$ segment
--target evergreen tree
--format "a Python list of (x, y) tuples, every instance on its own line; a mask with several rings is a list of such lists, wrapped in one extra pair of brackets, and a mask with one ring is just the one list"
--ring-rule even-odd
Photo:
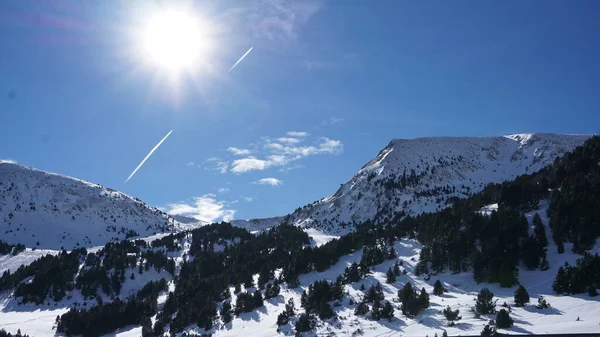
[(434, 283), (434, 287), (433, 294), (439, 296), (440, 296), (444, 293), (444, 289), (442, 284), (439, 279)]
[(513, 326), (514, 322), (513, 320), (506, 309), (501, 309), (497, 314), (495, 322), (497, 327), (503, 329), (505, 329)]
[(442, 334), (442, 337), (448, 337), (448, 335), (445, 329)]
[(495, 328), (492, 326), (488, 325), (486, 325), (480, 334), (481, 337), (497, 337), (498, 335)]
[(222, 306), (220, 310), (220, 314), (223, 321), (223, 323), (227, 324), (228, 323), (232, 320), (232, 307), (230, 301), (224, 301)]
[(386, 275), (386, 283), (391, 284), (395, 282), (396, 282), (396, 275), (393, 271), (391, 267), (390, 267), (387, 272)]
[(396, 262), (393, 269), (394, 275), (399, 276), (401, 273), (400, 264), (397, 262)]
[(493, 299), (494, 294), (487, 288), (483, 288), (478, 294), (476, 300), (475, 309), (476, 313), (480, 315), (491, 314), (495, 313), (495, 307), (496, 303)]
[(367, 303), (361, 301), (355, 309), (354, 314), (357, 315), (366, 315), (370, 310), (370, 309)]
[(295, 307), (293, 298), (290, 298), (286, 304), (285, 308), (285, 312), (288, 317), (291, 317), (295, 315)]
[(328, 302), (321, 302), (318, 313), (319, 318), (323, 320), (326, 319), (330, 318), (334, 316), (334, 313), (331, 307)]
[(382, 306), (380, 301), (379, 300), (375, 300), (371, 309), (371, 319), (376, 321), (381, 319), (381, 314)]
[(538, 243), (539, 247), (546, 247), (548, 244), (544, 225), (543, 224), (540, 216), (539, 213), (536, 213), (533, 218), (534, 232), (537, 243)]
[(588, 295), (592, 297), (598, 296), (598, 294), (597, 290), (595, 286), (590, 286), (588, 289)]
[(264, 306), (263, 298), (261, 292), (257, 290), (258, 291), (255, 291), (252, 297), (253, 297), (253, 303), (255, 308), (261, 307)]
[(519, 285), (519, 286), (515, 291), (514, 296), (515, 304), (517, 307), (521, 307), (525, 305), (530, 301), (530, 297), (526, 289), (521, 285)]
[(550, 308), (550, 304), (547, 302), (543, 296), (539, 296), (538, 299), (538, 305), (536, 307), (539, 309), (543, 309)]
[(299, 318), (297, 322), (296, 321), (295, 327), (297, 332), (306, 332), (312, 330), (312, 325), (313, 325), (309, 316), (305, 313), (304, 313), (299, 316)]
[(568, 284), (569, 280), (564, 268), (561, 266), (558, 270), (556, 276), (553, 281), (552, 287), (554, 291), (558, 294), (562, 294), (566, 293), (568, 286)]
[(289, 323), (289, 316), (285, 313), (287, 312), (283, 312), (279, 314), (277, 318), (276, 324), (280, 327)]
[(152, 323), (149, 317), (144, 317), (142, 324), (142, 337), (151, 337), (153, 336)]
[(380, 301), (384, 299), (384, 296), (382, 288), (380, 283), (378, 282), (377, 284), (369, 288), (367, 292), (364, 297), (364, 301), (367, 302), (373, 302), (378, 300)]
[(394, 309), (392, 305), (389, 301), (385, 301), (381, 310), (381, 315), (380, 313), (381, 318), (386, 319), (390, 321), (394, 318)]
[(448, 326), (453, 326), (455, 325), (454, 321), (457, 321), (463, 318), (460, 316), (459, 315), (459, 309), (453, 310), (452, 310), (450, 306), (447, 306), (443, 311), (443, 313), (446, 318), (449, 322)]

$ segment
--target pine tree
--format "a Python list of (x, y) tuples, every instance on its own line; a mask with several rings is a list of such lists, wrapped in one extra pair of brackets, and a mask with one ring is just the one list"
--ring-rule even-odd
[(232, 311), (232, 307), (230, 301), (224, 301), (222, 306), (220, 310), (220, 314), (222, 318), (223, 322), (223, 323), (227, 324), (228, 323), (232, 320), (232, 314), (231, 316)]
[(598, 293), (596, 287), (592, 285), (588, 289), (588, 295), (592, 297), (598, 296)]
[(496, 329), (488, 324), (489, 325), (486, 325), (480, 334), (481, 337), (494, 337), (498, 336)]
[(321, 302), (318, 313), (319, 318), (323, 320), (326, 319), (330, 318), (335, 315), (331, 307), (328, 302)]
[(459, 315), (459, 309), (453, 310), (452, 310), (450, 306), (446, 306), (448, 307), (443, 310), (443, 313), (446, 318), (449, 322), (448, 326), (453, 326), (455, 325), (454, 321), (457, 321), (463, 318), (460, 316)]
[(496, 303), (493, 299), (494, 294), (487, 288), (483, 288), (478, 294), (476, 299), (475, 310), (479, 315), (491, 314), (495, 313), (495, 307)]
[(419, 311), (422, 311), (429, 307), (430, 303), (430, 299), (429, 295), (426, 291), (424, 287), (423, 287), (420, 294), (419, 295), (418, 302), (419, 300)]
[(540, 216), (539, 213), (536, 213), (533, 218), (534, 232), (537, 243), (538, 243), (539, 247), (546, 247), (548, 244), (544, 225), (543, 224)]
[(439, 296), (440, 296), (444, 293), (444, 289), (442, 284), (439, 279), (434, 283), (434, 287), (433, 294)]
[(552, 287), (554, 291), (558, 294), (562, 294), (566, 293), (568, 286), (568, 277), (563, 267), (561, 266), (557, 272), (557, 274), (553, 281)]
[(386, 275), (386, 283), (391, 284), (395, 282), (396, 282), (396, 275), (393, 271), (391, 267), (390, 267), (387, 272)]
[(545, 309), (550, 307), (550, 304), (547, 302), (543, 296), (539, 296), (538, 299), (538, 305), (536, 307), (539, 309)]
[(297, 332), (306, 332), (311, 330), (312, 328), (312, 324), (309, 316), (305, 313), (304, 313), (299, 316), (299, 318), (297, 322), (296, 321), (295, 327)]
[(289, 318), (285, 311), (283, 312), (278, 315), (276, 323), (279, 327), (285, 325), (289, 323)]
[(448, 337), (448, 335), (445, 329), (442, 334), (442, 337)]
[(149, 317), (145, 316), (142, 322), (142, 337), (151, 337), (153, 336), (152, 323)]
[(295, 315), (295, 307), (293, 298), (290, 298), (286, 304), (285, 308), (285, 312), (288, 317), (291, 317)]
[(357, 315), (364, 315), (368, 313), (370, 309), (368, 305), (364, 302), (362, 302), (358, 304), (358, 305), (355, 309), (354, 314)]
[(501, 309), (497, 314), (495, 322), (497, 327), (503, 329), (505, 329), (513, 326), (514, 322), (513, 320), (506, 309)]
[(392, 305), (389, 301), (385, 301), (385, 302), (381, 310), (381, 318), (390, 320), (391, 321), (394, 317), (394, 309)]
[(394, 268), (393, 271), (396, 276), (399, 276), (401, 273), (400, 265), (399, 262), (397, 262), (394, 264)]
[(371, 309), (371, 319), (373, 320), (377, 320), (381, 319), (381, 312), (382, 308), (381, 303), (379, 300), (375, 300)]
[(514, 297), (515, 304), (517, 307), (521, 307), (528, 303), (530, 301), (530, 297), (526, 289), (521, 285), (519, 285), (519, 287), (515, 290)]
[(257, 290), (258, 291), (255, 291), (252, 297), (253, 297), (253, 303), (255, 308), (261, 307), (264, 306), (263, 298), (261, 292)]

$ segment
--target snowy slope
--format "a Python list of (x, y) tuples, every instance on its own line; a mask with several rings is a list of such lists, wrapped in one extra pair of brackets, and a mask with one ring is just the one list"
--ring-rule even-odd
[(519, 134), (498, 137), (440, 137), (392, 140), (377, 156), (362, 168), (333, 194), (319, 201), (296, 210), (291, 216), (292, 222), (306, 228), (316, 228), (323, 232), (331, 234), (348, 232), (352, 227), (340, 228), (339, 223), (357, 223), (370, 219), (380, 223), (391, 219), (401, 211), (401, 215), (435, 211), (445, 207), (449, 198), (454, 197), (462, 198), (481, 190), (489, 183), (495, 183), (513, 179), (518, 175), (535, 172), (552, 163), (554, 159), (582, 144), (590, 136), (580, 135), (564, 135), (541, 133)]
[[(360, 281), (344, 287), (347, 292), (340, 305), (333, 308), (339, 318), (319, 322), (314, 333), (308, 333), (303, 336), (351, 336), (360, 329), (365, 337), (388, 336), (441, 336), (445, 329), (450, 336), (465, 335), (477, 335), (494, 315), (477, 318), (471, 311), (477, 292), (485, 286), (494, 292), (498, 307), (505, 302), (512, 306), (511, 316), (515, 321), (515, 327), (501, 331), (513, 334), (580, 333), (597, 332), (600, 321), (600, 303), (597, 297), (593, 298), (586, 295), (556, 296), (550, 287), (557, 270), (567, 260), (571, 265), (580, 256), (572, 253), (568, 244), (564, 253), (559, 255), (553, 241), (549, 239), (548, 254), (551, 269), (543, 272), (521, 269), (520, 282), (528, 289), (532, 303), (522, 308), (515, 307), (513, 298), (514, 288), (500, 288), (497, 284), (475, 283), (470, 272), (454, 275), (445, 273), (434, 276), (428, 281), (414, 275), (413, 271), (418, 261), (421, 245), (415, 240), (403, 239), (395, 243), (394, 247), (408, 274), (399, 276), (394, 284), (385, 284), (387, 270), (396, 260), (389, 260), (372, 268), (371, 275)], [(217, 323), (210, 332), (216, 337), (245, 335), (250, 336), (280, 337), (286, 334), (276, 332), (277, 315), (282, 312), (288, 299), (294, 299), (297, 314), (304, 312), (300, 305), (300, 297), (302, 290), (315, 281), (324, 279), (332, 281), (351, 263), (361, 261), (361, 250), (343, 257), (327, 271), (310, 273), (300, 276), (301, 287), (289, 289), (284, 285), (280, 296), (265, 301), (265, 306), (253, 312), (241, 314), (228, 324)], [(0, 296), (0, 325), (14, 333), (18, 327), (24, 332), (36, 336), (53, 335), (54, 318), (67, 310), (62, 302), (57, 306), (43, 306), (11, 307), (11, 298)], [(365, 293), (359, 289), (363, 283), (367, 289), (378, 282), (382, 284), (386, 300), (392, 301), (395, 310), (394, 319), (390, 322), (384, 320), (374, 321), (365, 316), (355, 316), (354, 311), (356, 304), (349, 304), (349, 298), (358, 303)], [(431, 296), (431, 306), (414, 320), (401, 315), (397, 296), (398, 292), (407, 281), (419, 288), (424, 287)], [(447, 306), (460, 310), (461, 319), (455, 327), (448, 327), (441, 310)], [(130, 326), (107, 336), (132, 337), (141, 335), (141, 327)], [(441, 296), (433, 296), (433, 284), (439, 278), (449, 291)], [(546, 209), (548, 204), (542, 201), (540, 210), (526, 214), (530, 220), (536, 212), (540, 214), (543, 222), (547, 226)], [(534, 306), (539, 295), (544, 296), (551, 305), (550, 309), (540, 310)], [(189, 246), (189, 241), (181, 253), (175, 253), (178, 265)], [(129, 289), (141, 286), (137, 280), (124, 288)], [(192, 324), (188, 330), (205, 333)], [(159, 297), (159, 304), (164, 303), (165, 294)], [(600, 252), (599, 244), (591, 252)], [(548, 239), (551, 235), (550, 228), (546, 227)], [(156, 279), (161, 275), (151, 275), (150, 279)], [(233, 294), (231, 301), (235, 303), (236, 298)]]
[(113, 239), (124, 239), (128, 235), (148, 236), (153, 234), (177, 229), (177, 224), (172, 217), (154, 207), (150, 207), (141, 200), (102, 186), (66, 176), (58, 175), (8, 162), (0, 162), (0, 238), (10, 243), (22, 243), (29, 247), (34, 247), (52, 249), (100, 246)]

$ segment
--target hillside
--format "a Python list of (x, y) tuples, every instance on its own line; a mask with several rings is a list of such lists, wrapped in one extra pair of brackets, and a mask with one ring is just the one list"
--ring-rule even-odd
[(78, 179), (51, 173), (8, 162), (0, 162), (0, 231), (2, 240), (11, 243), (21, 243), (29, 247), (52, 249), (99, 246), (111, 240), (120, 240), (127, 237), (148, 236), (156, 233), (172, 231), (177, 224), (172, 217), (138, 199), (105, 187)]
[(328, 233), (345, 233), (344, 224), (352, 228), (352, 224), (370, 220), (381, 223), (406, 215), (414, 215), (424, 212), (431, 212), (447, 207), (448, 201), (455, 197), (462, 198), (480, 191), (488, 184), (511, 180), (522, 174), (531, 174), (552, 163), (558, 157), (580, 145), (591, 136), (579, 135), (565, 135), (542, 133), (517, 134), (500, 137), (439, 137), (392, 140), (376, 157), (361, 168), (349, 181), (345, 183), (333, 194), (321, 200), (298, 209), (289, 216), (292, 223), (308, 228), (316, 228)]

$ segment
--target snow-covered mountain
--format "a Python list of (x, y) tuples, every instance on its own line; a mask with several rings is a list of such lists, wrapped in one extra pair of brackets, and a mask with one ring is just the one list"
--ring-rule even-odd
[(96, 184), (73, 178), (43, 171), (0, 160), (0, 237), (5, 241), (11, 243), (22, 243), (29, 247), (53, 249), (100, 246), (111, 240), (135, 236), (147, 236), (176, 229), (177, 223), (172, 217), (156, 208), (149, 206), (142, 201), (122, 193)]
[(436, 211), (446, 206), (449, 199), (455, 197), (461, 198), (483, 189), (487, 184), (511, 180), (520, 175), (537, 171), (553, 162), (556, 158), (582, 144), (590, 135), (565, 135), (542, 133), (533, 133), (491, 137), (434, 137), (392, 140), (376, 157), (365, 165), (333, 194), (319, 201), (296, 210), (290, 217), (292, 222), (306, 228), (316, 228), (327, 233), (341, 233), (346, 231), (339, 223), (354, 224), (370, 219), (380, 223), (393, 218), (397, 215), (414, 214)]

